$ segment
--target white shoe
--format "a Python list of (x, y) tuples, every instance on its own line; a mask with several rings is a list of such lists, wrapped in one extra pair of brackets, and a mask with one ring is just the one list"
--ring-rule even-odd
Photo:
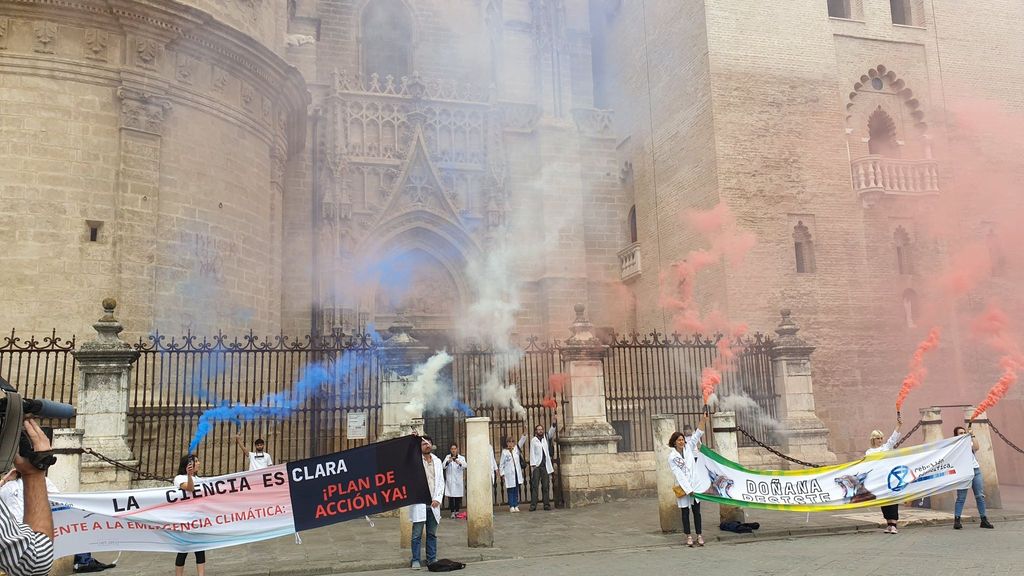
[(411, 569), (414, 570), (420, 570), (421, 566), (420, 562), (414, 560), (411, 564)]

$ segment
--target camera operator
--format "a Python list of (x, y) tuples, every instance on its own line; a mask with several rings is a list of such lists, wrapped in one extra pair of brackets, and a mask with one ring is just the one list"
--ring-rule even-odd
[[(14, 466), (22, 476), (24, 487), (24, 523), (19, 522), (4, 503), (0, 500), (0, 569), (12, 576), (42, 576), (48, 574), (53, 562), (53, 520), (46, 486), (45, 469), (41, 469), (17, 453), (14, 458)], [(50, 442), (34, 419), (26, 418), (23, 425), (25, 433), (37, 455), (51, 451)]]

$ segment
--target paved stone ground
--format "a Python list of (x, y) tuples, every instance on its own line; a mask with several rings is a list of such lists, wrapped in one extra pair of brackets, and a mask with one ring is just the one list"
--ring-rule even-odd
[[(491, 562), (521, 574), (520, 561), (506, 561), (529, 556), (548, 558), (561, 566), (565, 558), (586, 555), (599, 565), (601, 556), (621, 552), (616, 558), (628, 558), (634, 550), (677, 549), (682, 540), (680, 534), (661, 534), (655, 499), (634, 499), (570, 510), (524, 512), (514, 515), (500, 509), (495, 517), (495, 546), (491, 548), (467, 548), (465, 521), (443, 520), (439, 530), (439, 556), (470, 563)], [(405, 568), (410, 554), (405, 546), (399, 547), (397, 518), (377, 518), (372, 526), (363, 519), (305, 533), (300, 546), (290, 537), (237, 547), (208, 552), (208, 572), (220, 576), (307, 576)], [(841, 514), (802, 514), (748, 509), (748, 520), (763, 524), (756, 536), (719, 532), (717, 507), (709, 502), (702, 505), (708, 549), (717, 545), (787, 540), (795, 537), (834, 534), (866, 533), (882, 542), (911, 542), (920, 526), (934, 526), (937, 533), (963, 535), (982, 532), (974, 520), (973, 499), (969, 498), (966, 529), (955, 533), (948, 527), (952, 520), (951, 513), (903, 507), (900, 522), (911, 526), (889, 541), (880, 531), (881, 515), (877, 509)], [(173, 554), (125, 553), (116, 569), (107, 574), (153, 574), (165, 566), (169, 574), (173, 563)], [(998, 530), (983, 532), (1001, 534), (1007, 521), (1024, 520), (1024, 487), (1002, 487), (1004, 508), (989, 513)], [(853, 539), (861, 554), (875, 546), (875, 540)], [(99, 554), (101, 560), (110, 561), (111, 554)]]
[[(536, 574), (566, 576), (595, 576), (633, 574), (658, 575), (666, 574), (789, 576), (873, 575), (932, 576), (951, 574), (983, 574), (987, 576), (1020, 575), (1024, 564), (1024, 547), (1019, 546), (1024, 534), (1024, 521), (1001, 523), (994, 531), (973, 529), (956, 532), (945, 526), (911, 528), (893, 537), (877, 531), (861, 531), (850, 534), (770, 541), (731, 540), (724, 544), (713, 543), (703, 548), (689, 549), (678, 545), (672, 546), (628, 548), (561, 556), (488, 561), (473, 564), (459, 574), (479, 576), (509, 576), (521, 574)], [(380, 576), (421, 574), (402, 568), (385, 571), (362, 572), (356, 574)]]

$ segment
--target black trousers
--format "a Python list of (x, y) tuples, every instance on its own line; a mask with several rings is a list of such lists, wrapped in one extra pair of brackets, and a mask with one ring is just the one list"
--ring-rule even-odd
[(535, 509), (537, 505), (539, 492), (538, 487), (543, 491), (543, 504), (545, 508), (550, 508), (550, 476), (544, 466), (537, 466), (533, 468), (531, 475), (531, 509)]
[[(179, 553), (176, 555), (175, 566), (180, 567), (185, 566), (186, 559), (187, 557), (187, 553)], [(206, 560), (205, 555), (205, 551), (197, 551), (195, 553), (196, 565), (205, 564)]]
[(702, 519), (699, 502), (695, 502), (688, 508), (681, 508), (683, 528), (683, 533), (690, 536), (691, 528), (689, 515), (689, 511), (692, 510), (695, 531), (697, 535), (702, 535)]
[(890, 521), (894, 523), (899, 520), (899, 504), (892, 504), (894, 505), (882, 506), (881, 509), (882, 513), (885, 520)]
[(461, 507), (462, 497), (454, 497), (448, 496), (449, 505), (449, 509), (452, 514), (456, 513)]

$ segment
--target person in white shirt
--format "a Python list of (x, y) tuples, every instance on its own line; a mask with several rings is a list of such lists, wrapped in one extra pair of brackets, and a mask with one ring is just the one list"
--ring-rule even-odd
[(450, 447), (450, 452), (445, 458), (442, 464), (445, 477), (445, 492), (448, 498), (449, 504), (450, 517), (454, 519), (461, 506), (462, 499), (465, 494), (465, 471), (467, 467), (467, 461), (465, 457), (459, 454), (459, 448), (456, 443), (452, 443)]
[[(899, 441), (901, 437), (900, 430), (902, 426), (902, 419), (898, 417), (897, 425), (888, 440), (883, 443), (883, 433), (879, 430), (875, 430), (871, 432), (870, 439), (871, 448), (866, 451), (864, 455), (869, 455), (881, 452), (892, 450)], [(880, 507), (886, 522), (885, 534), (898, 534), (897, 525), (899, 518), (899, 503)]]
[(685, 426), (682, 432), (674, 432), (669, 439), (668, 445), (674, 449), (669, 452), (668, 463), (678, 485), (686, 493), (682, 496), (677, 498), (677, 506), (681, 509), (683, 528), (687, 547), (693, 547), (694, 543), (691, 530), (689, 513), (692, 509), (694, 526), (697, 537), (697, 546), (704, 546), (705, 542), (702, 536), (702, 519), (699, 501), (695, 498), (694, 493), (698, 483), (694, 475), (698, 473), (695, 464), (703, 433), (702, 428), (707, 424), (707, 412), (702, 417), (696, 431), (692, 430), (689, 425)]
[[(531, 492), (531, 502), (530, 511), (535, 511), (537, 507), (539, 488), (543, 491), (544, 510), (551, 510), (550, 499), (550, 476), (554, 471), (549, 448), (549, 442), (555, 436), (557, 422), (554, 418), (546, 436), (542, 425), (536, 425), (534, 437), (530, 441)], [(522, 436), (518, 444), (522, 450), (525, 446), (526, 436)]]
[(412, 557), (411, 566), (415, 571), (420, 569), (420, 550), (424, 528), (426, 528), (426, 556), (428, 565), (436, 561), (437, 557), (437, 543), (436, 534), (441, 515), (440, 507), (445, 493), (445, 483), (443, 469), (440, 459), (432, 455), (433, 444), (430, 436), (421, 436), (421, 444), (422, 462), (424, 467), (428, 488), (432, 499), (429, 507), (425, 504), (414, 504), (409, 507), (410, 521), (413, 523), (411, 541)]
[[(180, 490), (187, 492), (193, 492), (196, 486), (202, 483), (203, 479), (195, 475), (200, 466), (198, 457), (194, 454), (187, 454), (182, 457), (179, 465), (178, 472), (173, 481), (173, 485)], [(205, 551), (196, 551), (195, 556), (198, 576), (205, 576), (205, 561), (206, 563)], [(175, 572), (176, 576), (183, 576), (185, 563), (187, 557), (187, 553), (178, 553), (175, 562)]]
[(513, 437), (509, 436), (504, 440), (505, 447), (502, 451), (499, 466), (500, 473), (506, 490), (510, 513), (516, 513), (520, 511), (518, 507), (520, 487), (524, 482), (523, 470), (520, 466), (521, 458), (521, 453)]
[[(980, 527), (990, 529), (994, 528), (987, 518), (985, 498), (982, 473), (975, 453), (979, 450), (979, 444), (973, 433), (962, 426), (956, 426), (953, 432), (955, 437), (970, 433), (972, 440), (973, 477), (971, 486), (974, 493), (980, 519)], [(961, 515), (966, 501), (968, 489), (957, 489), (954, 512), (954, 529), (962, 529)]]
[(245, 450), (241, 435), (235, 435), (235, 441), (240, 451), (248, 455), (248, 471), (264, 469), (274, 465), (272, 457), (268, 452), (265, 452), (265, 441), (261, 438), (257, 438), (253, 443), (253, 451), (247, 451)]

